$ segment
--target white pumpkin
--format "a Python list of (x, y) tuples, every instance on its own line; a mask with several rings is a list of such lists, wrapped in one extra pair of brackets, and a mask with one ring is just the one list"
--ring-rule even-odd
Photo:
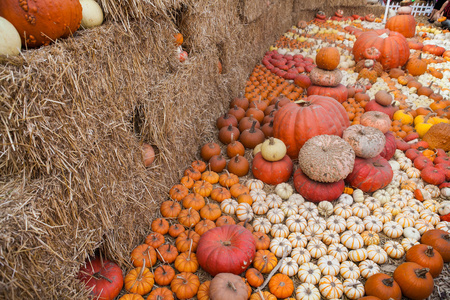
[[(363, 191), (359, 189), (355, 189), (352, 196), (353, 196), (354, 203), (355, 202), (360, 203), (364, 202), (364, 195)], [(351, 205), (350, 203), (349, 205)]]
[(102, 24), (104, 19), (104, 17), (103, 12), (100, 6), (96, 1), (90, 0), (80, 0), (80, 3), (82, 7), (82, 15), (81, 26), (84, 28), (90, 28), (98, 26)]
[(354, 201), (353, 197), (347, 194), (344, 193), (340, 195), (338, 199), (337, 198), (338, 203), (348, 205), (352, 205), (353, 203), (353, 199)]
[[(318, 205), (318, 210), (319, 214), (320, 214), (326, 217), (330, 216), (333, 212), (333, 206), (330, 202), (326, 201), (321, 201)], [(449, 208), (450, 210), (450, 205)]]
[(0, 16), (0, 55), (17, 55), (20, 53), (21, 45), (21, 39), (19, 34), (15, 27), (7, 20)]
[(440, 215), (446, 215), (450, 213), (450, 201), (444, 201), (442, 202), (441, 202), (437, 210)]
[(281, 183), (277, 185), (275, 189), (276, 194), (282, 198), (283, 199), (288, 199), (293, 193), (293, 188), (290, 184), (286, 183)]
[(416, 228), (412, 227), (408, 227), (403, 230), (403, 236), (406, 238), (413, 239), (417, 241), (420, 240), (421, 236), (419, 231)]

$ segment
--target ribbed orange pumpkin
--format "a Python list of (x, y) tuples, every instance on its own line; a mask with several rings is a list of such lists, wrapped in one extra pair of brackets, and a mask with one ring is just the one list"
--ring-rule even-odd
[(48, 45), (53, 41), (61, 37), (66, 37), (74, 33), (80, 27), (82, 16), (82, 8), (79, 0), (41, 0), (29, 1), (7, 0), (2, 0), (0, 6), (0, 15), (12, 23), (19, 33), (22, 40), (22, 45), (29, 47), (38, 47), (42, 45)]
[(407, 61), (410, 55), (409, 48), (406, 38), (400, 33), (386, 29), (382, 29), (378, 30), (374, 30), (368, 31), (360, 35), (355, 42), (353, 49), (353, 53), (357, 62), (364, 58), (363, 54), (366, 48), (375, 47), (381, 52), (381, 56), (378, 60), (382, 65), (384, 69), (389, 69), (403, 66)]
[(416, 26), (416, 22), (414, 16), (410, 15), (397, 15), (388, 19), (386, 23), (385, 28), (389, 29), (389, 30), (398, 32), (402, 34), (405, 38), (409, 38), (414, 37), (415, 33)]
[(343, 130), (350, 125), (348, 117), (344, 108), (339, 102), (329, 97), (313, 95), (308, 97), (305, 102), (299, 103), (290, 103), (282, 107), (276, 114), (274, 120), (274, 136), (284, 142), (287, 148), (287, 154), (292, 158), (297, 158), (299, 152), (304, 143), (312, 137), (324, 134), (342, 136)]

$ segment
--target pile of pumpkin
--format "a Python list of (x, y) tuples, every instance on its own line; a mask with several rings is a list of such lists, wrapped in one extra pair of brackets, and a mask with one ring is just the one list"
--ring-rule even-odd
[[(410, 60), (409, 75), (397, 68), (407, 63), (409, 56), (384, 60), (387, 54), (368, 45), (388, 40), (398, 52), (406, 42), (397, 33), (383, 31), (360, 33), (353, 50), (360, 76), (373, 82), (343, 86), (343, 74), (337, 68), (341, 52), (335, 48), (324, 47), (317, 52), (315, 63), (298, 53), (275, 49), (267, 53), (262, 65), (256, 66), (247, 82), (244, 96), (232, 100), (228, 111), (217, 119), (219, 144), (211, 141), (200, 149), (202, 160), (195, 160), (185, 171), (182, 179), (169, 190), (169, 198), (160, 205), (161, 217), (154, 220), (145, 242), (131, 251), (131, 261), (135, 268), (122, 277), (122, 271), (114, 264), (99, 257), (88, 261), (80, 271), (80, 279), (93, 289), (92, 294), (110, 300), (120, 294), (123, 286), (127, 293), (121, 299), (184, 299), (195, 297), (199, 299), (339, 299), (343, 297), (350, 299), (425, 299), (433, 293), (434, 280), (450, 260), (450, 202), (442, 200), (450, 197), (450, 159), (445, 151), (450, 150), (447, 100), (430, 88), (422, 85), (412, 73), (417, 63)], [(432, 100), (429, 108), (411, 109), (401, 90), (403, 86)], [(389, 259), (401, 259), (406, 256), (406, 262), (398, 265), (392, 276), (381, 271)], [(379, 89), (375, 94), (370, 87), (378, 87), (381, 79), (396, 91), (390, 92)], [(387, 68), (391, 69), (389, 75), (380, 71)], [(328, 22), (316, 21), (324, 26)]]

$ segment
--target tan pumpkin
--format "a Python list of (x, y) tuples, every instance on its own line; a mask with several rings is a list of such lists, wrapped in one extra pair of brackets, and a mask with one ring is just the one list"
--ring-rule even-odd
[(386, 142), (385, 135), (378, 129), (373, 127), (360, 125), (353, 125), (346, 129), (343, 133), (343, 138), (346, 142), (350, 144), (354, 151), (356, 156), (364, 158), (371, 158), (375, 157), (380, 154), (384, 147)]
[(355, 157), (355, 153), (350, 145), (341, 138), (334, 135), (319, 135), (308, 140), (301, 149), (299, 155), (299, 165), (302, 171), (311, 179), (320, 182), (336, 182), (345, 178), (350, 174), (353, 168)]
[(342, 72), (338, 69), (336, 69), (332, 71), (325, 70), (318, 68), (314, 68), (309, 74), (311, 81), (313, 85), (330, 87), (334, 87), (340, 84), (341, 80), (342, 80), (343, 76)]
[(247, 287), (245, 283), (240, 276), (230, 273), (219, 273), (212, 279), (210, 284), (209, 293), (211, 299), (224, 300), (234, 299), (239, 300), (244, 300), (248, 299), (248, 292)]

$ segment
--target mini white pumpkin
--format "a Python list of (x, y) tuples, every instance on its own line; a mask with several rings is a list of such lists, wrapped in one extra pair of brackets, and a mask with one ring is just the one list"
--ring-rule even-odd
[(358, 280), (354, 279), (345, 279), (343, 283), (344, 289), (344, 294), (350, 299), (359, 299), (363, 297), (365, 293), (364, 285)]
[(358, 249), (349, 251), (349, 259), (354, 262), (359, 262), (364, 260), (367, 259), (367, 251), (365, 248), (362, 248)]
[(281, 197), (276, 194), (270, 194), (266, 197), (265, 201), (269, 207), (270, 208), (279, 208), (281, 205), (283, 201)]
[(310, 262), (311, 258), (311, 256), (310, 252), (306, 249), (302, 247), (298, 247), (293, 249), (290, 255), (296, 261), (298, 265), (301, 265), (305, 263)]
[(398, 170), (400, 170), (400, 165), (397, 161), (393, 160), (389, 160), (388, 162), (390, 165), (393, 171)]
[(367, 247), (368, 258), (378, 264), (382, 264), (386, 263), (388, 259), (388, 255), (384, 249), (377, 245), (371, 245)]
[(403, 236), (407, 238), (416, 240), (416, 241), (420, 240), (421, 236), (419, 231), (416, 228), (412, 227), (406, 227), (408, 228), (404, 228), (403, 232)]
[(392, 220), (392, 214), (386, 209), (382, 207), (378, 208), (377, 208), (373, 211), (373, 215), (379, 219), (380, 219), (381, 222), (385, 224), (386, 223)]
[(245, 186), (247, 186), (248, 187), (250, 191), (257, 189), (258, 189), (262, 190), (264, 187), (264, 182), (258, 179), (250, 179), (245, 182)]
[(288, 239), (281, 237), (276, 237), (271, 240), (269, 247), (270, 251), (276, 255), (278, 257), (282, 257), (284, 253), (290, 254), (292, 250), (292, 246)]
[(344, 261), (343, 263), (342, 261), (340, 268), (340, 272), (341, 276), (345, 279), (358, 279), (360, 276), (360, 270), (358, 266), (354, 263), (350, 261)]
[(432, 198), (436, 198), (439, 197), (440, 193), (440, 191), (438, 187), (434, 185), (430, 184), (427, 185), (423, 188), (428, 191), (430, 194)]
[(364, 218), (363, 223), (365, 227), (366, 230), (371, 231), (376, 233), (381, 232), (383, 228), (383, 224), (380, 219), (379, 219), (375, 216), (371, 215), (373, 216), (368, 216)]
[(287, 217), (298, 214), (298, 206), (296, 205), (292, 202), (287, 201), (283, 203), (282, 203), (280, 207), (281, 209), (284, 213), (286, 217)]
[(254, 189), (250, 191), (249, 194), (253, 200), (254, 202), (259, 201), (264, 201), (266, 197), (267, 196), (265, 191), (261, 189)]
[(319, 291), (315, 286), (314, 284), (304, 282), (297, 287), (295, 291), (296, 299), (309, 300), (320, 300), (321, 296)]
[(356, 204), (352, 205), (352, 212), (353, 216), (356, 216), (362, 219), (367, 216), (370, 215), (370, 209), (363, 203), (354, 203)]
[(332, 256), (334, 257), (341, 263), (346, 260), (347, 260), (348, 256), (348, 249), (343, 245), (339, 243), (333, 243), (335, 244), (330, 244), (328, 248), (327, 254)]
[(311, 226), (308, 225), (303, 232), (303, 233), (309, 241), (313, 239), (317, 239), (321, 240), (322, 239), (324, 230), (323, 229), (320, 225), (316, 224), (315, 224)]
[(232, 215), (234, 215), (239, 204), (236, 200), (230, 199), (226, 199), (222, 201), (220, 205), (222, 211), (225, 213)]
[(440, 194), (443, 198), (447, 199), (450, 198), (450, 187), (445, 187), (440, 190)]
[(269, 233), (273, 236), (271, 237), (280, 237), (287, 238), (289, 234), (289, 230), (287, 226), (283, 224), (274, 224), (271, 229)]
[[(362, 190), (360, 189), (355, 189), (353, 192), (352, 196), (354, 201), (354, 202), (359, 203), (365, 202), (364, 201), (364, 194)], [(351, 205), (350, 203), (349, 205)]]
[(331, 275), (335, 276), (335, 275), (339, 274), (340, 264), (340, 262), (334, 257), (330, 255), (326, 255), (319, 258), (317, 264), (323, 275)]
[(237, 206), (236, 211), (236, 215), (239, 221), (250, 221), (252, 220), (254, 215), (253, 212), (252, 207), (247, 203), (241, 203)]
[(297, 193), (293, 193), (290, 197), (289, 195), (288, 201), (292, 202), (296, 204), (298, 206), (304, 203), (305, 201), (305, 200), (301, 195)]
[(413, 217), (409, 215), (400, 213), (396, 215), (395, 220), (398, 224), (399, 224), (405, 229), (408, 227), (413, 227), (415, 223), (415, 221)]
[(294, 190), (292, 186), (290, 184), (286, 183), (280, 183), (275, 187), (275, 191), (277, 195), (281, 197), (283, 199), (289, 199), (289, 197), (293, 194)]
[(314, 285), (318, 283), (321, 277), (321, 272), (317, 265), (314, 264), (310, 262), (309, 262), (302, 264), (299, 268), (297, 275), (299, 279), (302, 283), (309, 283)]
[(326, 254), (327, 252), (327, 248), (325, 244), (321, 241), (317, 239), (313, 239), (308, 243), (307, 248), (307, 249), (310, 253), (312, 258), (318, 258)]
[(360, 272), (362, 277), (366, 279), (375, 274), (380, 273), (380, 269), (378, 265), (379, 264), (377, 264), (371, 260), (363, 260), (359, 265)]
[(384, 224), (383, 231), (385, 235), (391, 238), (397, 238), (401, 236), (403, 232), (403, 228), (401, 225), (394, 221), (389, 221)]
[(340, 237), (338, 233), (332, 230), (325, 230), (323, 233), (322, 241), (327, 245), (338, 243), (340, 242)]
[(307, 225), (307, 222), (305, 218), (297, 214), (298, 215), (293, 215), (287, 218), (285, 223), (288, 227), (291, 233), (292, 232), (303, 232)]
[(317, 217), (319, 213), (317, 208), (313, 203), (309, 202), (306, 202), (299, 206), (298, 214), (305, 218), (305, 219), (309, 220), (309, 219)]
[(373, 197), (367, 197), (364, 203), (370, 210), (371, 211), (375, 210), (377, 208), (381, 207), (381, 204), (379, 200)]
[(373, 197), (379, 200), (381, 205), (383, 205), (391, 200), (391, 196), (390, 193), (385, 190), (381, 189), (380, 189), (376, 191), (372, 194), (372, 198)]
[(347, 219), (347, 229), (360, 233), (362, 233), (363, 232), (365, 227), (363, 222), (359, 217), (355, 216), (352, 216)]
[(332, 299), (341, 298), (343, 294), (343, 287), (342, 283), (337, 277), (329, 275), (326, 275), (320, 279), (319, 284), (319, 290), (323, 297), (327, 299)]
[(272, 224), (276, 224), (280, 223), (284, 221), (284, 213), (281, 209), (277, 208), (271, 208), (267, 213), (267, 218)]
[(395, 241), (389, 240), (390, 241), (386, 241), (384, 245), (384, 249), (388, 255), (392, 258), (397, 259), (401, 258), (405, 253), (405, 251), (402, 245), (399, 243)]
[(326, 224), (327, 228), (336, 232), (340, 234), (341, 233), (346, 230), (346, 220), (342, 217), (338, 215), (331, 215), (326, 222)]
[[(331, 202), (325, 201), (321, 201), (318, 205), (318, 210), (319, 214), (326, 217), (330, 216), (333, 212), (333, 204), (332, 206)], [(450, 208), (449, 209), (450, 211)]]
[(259, 218), (255, 218), (252, 224), (254, 231), (261, 232), (267, 234), (271, 231), (272, 225), (272, 224), (268, 219), (261, 217), (257, 217)]
[(342, 193), (337, 200), (337, 203), (347, 205), (352, 205), (353, 203), (353, 198), (352, 196), (345, 193)]
[(319, 225), (324, 231), (326, 228), (326, 222), (324, 218), (320, 217), (316, 217), (309, 219), (307, 223), (309, 225), (307, 226)]
[(280, 267), (280, 271), (281, 273), (291, 277), (292, 276), (296, 275), (298, 272), (299, 267), (296, 261), (290, 257), (286, 257), (282, 262)]
[(450, 201), (444, 201), (440, 203), (438, 208), (437, 210), (440, 216), (446, 215), (450, 213)]
[(403, 238), (401, 242), (402, 247), (407, 251), (412, 247), (416, 245), (421, 244), (417, 240), (410, 238)]
[(362, 238), (359, 233), (355, 232), (356, 231), (346, 230), (341, 236), (341, 243), (349, 249), (353, 250), (362, 248), (364, 244), (364, 242)]
[(432, 225), (428, 222), (427, 221), (422, 219), (419, 219), (415, 221), (415, 225), (414, 228), (418, 230), (421, 235), (422, 235), (426, 232), (430, 230), (434, 229), (433, 225)]
[(269, 208), (266, 202), (264, 201), (255, 201), (257, 202), (253, 202), (252, 207), (254, 214), (261, 215), (265, 214), (268, 212)]
[(450, 233), (450, 222), (446, 221), (442, 221), (438, 223), (435, 228), (441, 230), (445, 231)]
[(290, 242), (293, 248), (304, 247), (307, 245), (308, 241), (305, 235), (299, 232), (293, 232), (288, 235), (288, 239)]
[(352, 209), (349, 205), (343, 204), (336, 204), (334, 208), (334, 214), (339, 216), (345, 219), (348, 219), (352, 214)]

